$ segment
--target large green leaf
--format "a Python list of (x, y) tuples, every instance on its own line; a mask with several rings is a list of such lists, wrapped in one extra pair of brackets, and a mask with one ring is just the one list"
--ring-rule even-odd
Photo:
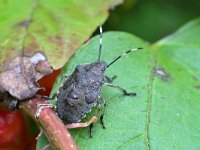
[[(126, 50), (136, 47), (143, 47), (144, 50), (132, 53), (122, 58), (106, 71), (106, 75), (112, 76), (117, 74), (118, 78), (113, 82), (129, 90), (137, 92), (137, 97), (130, 97), (124, 96), (117, 90), (107, 87), (103, 87), (102, 94), (108, 102), (105, 112), (105, 118), (106, 130), (102, 129), (100, 123), (96, 123), (94, 127), (93, 138), (89, 139), (88, 128), (74, 129), (70, 131), (81, 149), (170, 149), (184, 150), (193, 149), (200, 149), (200, 121), (198, 118), (200, 110), (200, 79), (199, 75), (200, 71), (200, 44), (198, 39), (200, 39), (200, 19), (191, 22), (172, 35), (158, 42), (151, 47), (141, 40), (130, 34), (119, 32), (108, 32), (103, 35), (103, 42), (102, 59), (109, 62)], [(70, 61), (64, 68), (62, 73), (71, 73), (77, 64), (93, 62), (97, 60), (97, 56), (99, 43), (99, 38), (96, 37), (87, 44), (81, 47)], [(60, 83), (61, 75), (54, 87), (52, 94), (56, 91)], [(93, 111), (85, 120), (89, 119), (96, 111)]]
[[(151, 76), (153, 65), (153, 56), (147, 44), (145, 44), (142, 40), (135, 37), (129, 34), (120, 32), (109, 32), (104, 34), (103, 35), (103, 40), (102, 59), (109, 63), (116, 57), (128, 50), (132, 48), (141, 47), (145, 49), (140, 51), (135, 52), (123, 57), (106, 71), (106, 75), (110, 76), (117, 75), (117, 78), (114, 83), (119, 85), (130, 91), (135, 91), (138, 95), (135, 97), (131, 97), (125, 96), (117, 90), (107, 87), (103, 87), (102, 94), (107, 101), (108, 104), (105, 111), (105, 120), (106, 128), (104, 131), (99, 123), (96, 123), (94, 128), (93, 137), (92, 139), (89, 138), (88, 129), (79, 129), (71, 130), (74, 137), (81, 149), (102, 149), (103, 147), (107, 149), (115, 149), (118, 147), (123, 147), (124, 144), (128, 146), (133, 145), (134, 141), (136, 147), (143, 143), (142, 139), (145, 135), (146, 121), (146, 111), (149, 92), (149, 80)], [(63, 72), (70, 74), (74, 68), (77, 64), (88, 63), (93, 62), (97, 60), (99, 44), (99, 37), (95, 37), (87, 44), (81, 47), (72, 58), (68, 64), (64, 67)], [(90, 115), (84, 120), (87, 120), (92, 116)], [(54, 86), (54, 90), (58, 89)], [(95, 111), (91, 114), (93, 114), (97, 111)]]
[[(145, 104), (148, 97), (148, 87), (150, 75), (152, 71), (153, 59), (149, 49), (145, 43), (141, 40), (129, 34), (120, 32), (111, 32), (103, 34), (103, 40), (102, 59), (107, 62), (111, 62), (114, 58), (126, 51), (132, 48), (139, 47), (143, 47), (145, 50), (133, 53), (126, 56), (117, 62), (106, 71), (106, 74), (110, 76), (117, 75), (118, 77), (114, 82), (129, 90), (137, 92), (137, 97), (131, 97), (123, 96), (118, 90), (114, 90), (108, 87), (103, 88), (102, 94), (107, 101), (108, 105), (105, 112), (105, 118), (106, 130), (102, 129), (99, 123), (95, 124), (94, 131), (93, 139), (89, 139), (88, 129), (78, 129), (72, 130), (74, 137), (81, 149), (89, 149), (93, 148), (102, 149), (102, 147), (113, 148), (119, 147), (125, 142), (134, 137), (142, 134), (145, 129), (145, 109), (147, 104)], [(98, 57), (99, 37), (95, 37), (85, 45), (80, 48), (72, 58), (68, 64), (64, 67), (63, 72), (70, 74), (74, 68), (77, 64), (88, 63), (96, 61)], [(62, 75), (60, 77), (55, 87), (54, 88), (54, 92), (58, 88)], [(86, 120), (92, 116), (90, 114)], [(88, 144), (83, 144), (86, 142)], [(143, 125), (140, 124), (143, 122)]]
[(154, 80), (152, 84), (152, 97), (149, 102), (149, 117), (150, 121), (149, 124), (148, 141), (150, 148), (155, 149), (178, 149), (176, 150), (200, 149), (200, 121), (199, 117), (200, 109), (200, 85), (200, 41), (199, 43), (200, 35), (200, 18), (189, 23), (184, 26), (179, 30), (173, 34), (163, 39), (158, 42), (153, 46), (155, 50), (157, 57), (157, 62), (156, 66), (166, 72), (162, 75), (158, 71), (155, 75)]
[(108, 15), (108, 11), (111, 6), (112, 9), (116, 5), (122, 2), (124, 0), (106, 0), (102, 1), (84, 0), (86, 1), (78, 0), (32, 0), (11, 0), (7, 1), (0, 1), (0, 30), (1, 28), (0, 37), (0, 64), (4, 66), (0, 66), (0, 71), (5, 68), (7, 63), (15, 56), (23, 54), (22, 50), (24, 50), (24, 54), (29, 56), (36, 52), (40, 51), (44, 53), (47, 57), (55, 69), (60, 68), (68, 59), (73, 53), (83, 42), (87, 40), (99, 24), (104, 22)]

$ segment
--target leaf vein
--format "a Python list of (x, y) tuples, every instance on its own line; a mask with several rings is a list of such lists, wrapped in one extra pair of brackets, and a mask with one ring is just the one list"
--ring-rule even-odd
[(124, 142), (124, 143), (117, 148), (117, 150), (124, 149), (124, 145), (125, 146), (134, 141), (138, 138), (140, 138), (143, 134), (144, 133), (139, 133), (141, 134), (138, 134)]
[(146, 149), (149, 150), (150, 150), (149, 131), (150, 115), (151, 109), (152, 93), (153, 83), (154, 73), (154, 69), (156, 66), (156, 62), (154, 62), (153, 69), (152, 67), (150, 78), (148, 90), (148, 96), (147, 105), (146, 120), (145, 134), (146, 136), (145, 135)]
[(30, 22), (25, 28), (25, 34), (23, 40), (23, 42), (22, 45), (23, 43), (22, 48), (22, 54), (24, 54), (25, 42), (26, 39), (28, 35), (28, 30), (32, 21), (36, 8), (37, 10), (38, 4), (38, 0), (33, 0), (33, 4), (31, 12), (30, 11), (30, 15), (29, 22)]

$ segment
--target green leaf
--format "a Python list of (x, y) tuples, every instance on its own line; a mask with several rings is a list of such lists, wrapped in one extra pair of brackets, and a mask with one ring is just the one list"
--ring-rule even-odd
[[(149, 81), (151, 74), (153, 66), (153, 56), (148, 46), (145, 42), (138, 38), (130, 34), (121, 32), (109, 32), (103, 34), (103, 40), (102, 59), (108, 63), (121, 54), (126, 51), (133, 48), (139, 47), (143, 47), (144, 49), (140, 51), (133, 52), (123, 57), (106, 70), (106, 75), (111, 76), (117, 75), (117, 79), (113, 82), (119, 85), (129, 91), (136, 92), (137, 96), (133, 97), (125, 96), (120, 92), (116, 89), (108, 87), (103, 87), (102, 92), (103, 97), (107, 100), (107, 106), (105, 110), (105, 120), (106, 130), (102, 129), (101, 125), (99, 122), (95, 124), (92, 139), (89, 138), (88, 128), (85, 128), (70, 130), (81, 149), (100, 149), (104, 148), (108, 149), (112, 149), (128, 147), (134, 145), (136, 148), (142, 146), (140, 145), (146, 141), (144, 141), (146, 124), (146, 113), (147, 103), (149, 92)], [(63, 69), (63, 73), (71, 74), (76, 65), (86, 63), (97, 61), (98, 56), (99, 40), (99, 35), (91, 40), (87, 44), (82, 46), (76, 53), (69, 62)], [(60, 83), (62, 76), (61, 74), (54, 89), (56, 91)], [(83, 122), (89, 119), (93, 115), (98, 111), (93, 111)]]
[(40, 150), (46, 146), (48, 147), (44, 150), (51, 150), (53, 149), (49, 146), (47, 146), (48, 144), (47, 140), (44, 134), (43, 134), (39, 137), (38, 141), (40, 142), (37, 142), (36, 149), (36, 150)]
[(106, 0), (102, 1), (84, 0), (86, 1), (79, 0), (73, 1), (75, 0), (41, 0), (43, 1), (35, 0), (12, 0), (8, 1), (0, 1), (0, 27), (1, 31), (0, 36), (0, 64), (3, 66), (0, 66), (0, 71), (6, 68), (5, 64), (9, 62), (13, 57), (24, 54), (29, 56), (39, 51), (43, 52), (46, 55), (54, 69), (60, 68), (69, 58), (80, 45), (89, 38), (99, 24), (104, 22), (108, 15), (108, 11), (111, 6), (112, 9), (116, 5), (122, 3), (122, 0)]
[[(131, 91), (135, 91), (138, 95), (134, 97), (123, 96), (118, 90), (103, 86), (102, 93), (108, 104), (105, 110), (105, 118), (106, 130), (102, 129), (100, 123), (95, 123), (92, 140), (89, 137), (88, 128), (83, 128), (70, 130), (80, 149), (152, 149), (179, 149), (183, 150), (200, 148), (200, 122), (199, 118), (200, 106), (200, 79), (199, 75), (200, 71), (200, 43), (198, 42), (200, 38), (200, 18), (187, 24), (175, 33), (166, 38), (162, 39), (151, 47), (143, 41), (132, 35), (120, 32), (108, 32), (103, 35), (103, 42), (102, 59), (110, 63), (114, 58), (130, 48), (139, 47), (143, 47), (144, 50), (131, 53), (123, 57), (109, 68), (105, 74), (109, 76), (117, 75), (117, 79), (113, 82)], [(99, 37), (95, 37), (86, 44), (82, 46), (63, 69), (62, 73), (71, 73), (77, 64), (89, 63), (97, 60), (98, 49), (99, 45)], [(52, 94), (56, 91), (60, 83), (61, 74), (54, 87)], [(96, 107), (94, 110), (83, 122), (87, 120), (98, 111)]]
[[(200, 95), (200, 44), (199, 40), (200, 38), (200, 18), (190, 22), (173, 34), (161, 40), (154, 45), (155, 52), (157, 56), (157, 61), (156, 68), (162, 68), (165, 72), (165, 77), (161, 75), (157, 72), (154, 76), (154, 80), (152, 84), (152, 97), (150, 101), (149, 110), (149, 120), (150, 118), (149, 127), (149, 132), (148, 136), (150, 148), (153, 149), (179, 149), (183, 150), (194, 149), (200, 149), (200, 121), (199, 117), (200, 109), (200, 103), (199, 99)], [(167, 80), (162, 80), (165, 78)]]

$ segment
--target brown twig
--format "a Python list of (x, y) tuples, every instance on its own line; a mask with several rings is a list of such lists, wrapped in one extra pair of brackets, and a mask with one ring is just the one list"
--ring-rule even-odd
[(55, 148), (56, 149), (65, 150), (69, 150), (73, 149), (74, 150), (78, 150), (78, 146), (77, 145), (63, 123), (62, 122), (52, 109), (48, 107), (44, 108), (41, 112), (37, 117), (37, 120), (35, 116), (36, 116), (39, 106), (42, 105), (47, 104), (47, 101), (43, 99), (34, 98), (29, 100), (21, 102), (21, 109), (22, 109), (33, 118), (43, 131), (47, 137), (51, 146)]

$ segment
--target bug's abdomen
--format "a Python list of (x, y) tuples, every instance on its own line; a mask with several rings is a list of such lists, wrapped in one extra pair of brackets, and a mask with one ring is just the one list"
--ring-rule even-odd
[(83, 86), (82, 84), (73, 83), (69, 84), (71, 82), (68, 82), (68, 87), (64, 89), (65, 88), (60, 88), (59, 92), (57, 96), (57, 112), (60, 118), (65, 121), (69, 123), (71, 123), (78, 122), (88, 114), (96, 104), (98, 100), (99, 92), (100, 94), (100, 89), (99, 84), (90, 84), (88, 81), (88, 84)]

